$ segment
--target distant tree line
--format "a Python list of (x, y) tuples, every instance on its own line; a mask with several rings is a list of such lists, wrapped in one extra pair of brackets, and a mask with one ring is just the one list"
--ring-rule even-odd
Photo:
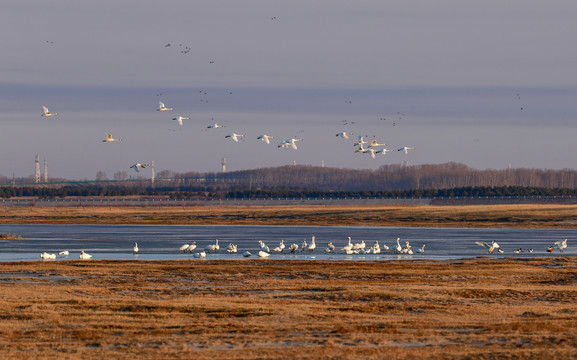
[(553, 170), (545, 169), (496, 169), (478, 170), (459, 163), (407, 166), (397, 165), (385, 165), (376, 170), (367, 170), (328, 168), (315, 166), (286, 166), (220, 173), (202, 173), (192, 172), (180, 173), (164, 170), (157, 174), (154, 185), (147, 179), (127, 179), (122, 176), (115, 176), (115, 180), (108, 180), (103, 172), (97, 172), (97, 181), (66, 182), (34, 185), (13, 185), (15, 180), (0, 176), (0, 181), (7, 185), (0, 186), (0, 197), (38, 196), (44, 197), (89, 196), (149, 196), (158, 195), (174, 197), (221, 198), (225, 197), (242, 198), (269, 197), (325, 197), (329, 196), (348, 197), (368, 196), (391, 197), (494, 196), (574, 196), (573, 192), (577, 187), (577, 171), (572, 169)]
[(83, 185), (85, 186), (67, 186), (56, 188), (34, 187), (0, 187), (0, 198), (27, 197), (35, 197), (43, 199), (74, 197), (142, 196), (151, 197), (159, 196), (177, 199), (219, 199), (226, 198), (243, 199), (276, 198), (363, 198), (371, 197), (386, 198), (422, 198), (487, 197), (539, 197), (554, 196), (577, 197), (577, 189), (557, 188), (559, 189), (514, 186), (492, 187), (465, 187), (446, 189), (420, 189), (408, 190), (374, 191), (367, 190), (361, 191), (327, 191), (311, 189), (257, 190), (228, 190), (215, 187), (208, 188), (200, 187), (186, 187), (174, 188), (170, 187), (156, 188), (149, 187), (105, 186)]

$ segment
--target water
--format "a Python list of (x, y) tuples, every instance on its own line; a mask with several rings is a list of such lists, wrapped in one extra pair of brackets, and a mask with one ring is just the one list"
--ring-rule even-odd
[[(439, 260), (468, 258), (487, 255), (487, 249), (474, 243), (478, 241), (490, 242), (495, 239), (504, 251), (503, 255), (495, 253), (489, 256), (505, 257), (577, 256), (577, 247), (573, 246), (577, 235), (577, 229), (480, 229), (377, 227), (257, 226), (214, 226), (102, 225), (0, 225), (0, 233), (9, 233), (23, 236), (22, 240), (0, 240), (0, 262), (40, 260), (41, 252), (56, 253), (67, 249), (70, 253), (68, 257), (58, 256), (57, 260), (77, 259), (81, 250), (93, 255), (93, 259), (124, 259), (157, 260), (192, 259), (192, 254), (179, 252), (180, 245), (196, 242), (197, 247), (196, 253), (219, 238), (220, 250), (219, 254), (208, 254), (206, 259), (244, 259), (242, 253), (247, 250), (253, 254), (252, 259), (256, 258), (259, 248), (258, 240), (263, 240), (272, 250), (283, 238), (287, 248), (293, 243), (299, 244), (306, 238), (309, 243), (312, 235), (316, 237), (317, 249), (313, 254), (308, 251), (292, 254), (286, 250), (283, 254), (272, 253), (270, 259), (350, 260), (432, 259)], [(347, 255), (342, 252), (327, 254), (323, 251), (330, 240), (339, 249), (347, 244), (347, 236), (351, 236), (354, 243), (364, 240), (368, 248), (376, 240), (392, 248), (387, 252), (376, 255)], [(401, 237), (401, 244), (409, 240), (414, 250), (426, 243), (425, 254), (398, 255), (391, 252), (397, 237)], [(552, 255), (546, 252), (547, 246), (568, 237), (568, 248), (562, 253), (556, 248)], [(238, 254), (229, 254), (224, 250), (230, 241), (238, 245)], [(135, 257), (132, 252), (134, 242), (138, 242), (140, 253)], [(513, 250), (534, 248), (534, 253), (525, 252), (516, 254)]]

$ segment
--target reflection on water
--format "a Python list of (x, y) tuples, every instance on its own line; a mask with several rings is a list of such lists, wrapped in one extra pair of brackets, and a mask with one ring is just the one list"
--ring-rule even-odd
[[(196, 253), (219, 238), (220, 250), (218, 254), (208, 254), (206, 259), (244, 259), (242, 252), (249, 250), (253, 255), (250, 259), (255, 259), (259, 249), (259, 240), (264, 241), (272, 250), (283, 238), (287, 247), (283, 254), (272, 253), (269, 259), (376, 260), (407, 259), (456, 259), (488, 255), (487, 249), (474, 243), (478, 241), (490, 242), (495, 239), (503, 248), (504, 254), (493, 253), (489, 256), (529, 257), (544, 256), (577, 256), (574, 239), (577, 235), (577, 229), (463, 229), (441, 228), (361, 227), (277, 226), (209, 226), (105, 225), (0, 225), (0, 233), (10, 233), (23, 236), (22, 240), (0, 240), (0, 261), (18, 261), (39, 260), (42, 252), (57, 253), (65, 249), (70, 252), (70, 256), (58, 256), (57, 259), (78, 259), (81, 249), (93, 255), (93, 259), (129, 259), (154, 260), (193, 259), (192, 254), (179, 252), (179, 248), (184, 244), (196, 241)], [(388, 245), (392, 250), (376, 255), (347, 255), (338, 250), (346, 245), (348, 235), (356, 243), (364, 240), (368, 249), (376, 240), (381, 245)], [(426, 244), (425, 254), (399, 255), (392, 253), (397, 237), (401, 237), (401, 244), (408, 240), (414, 250)], [(291, 243), (299, 244), (304, 240), (310, 241), (312, 234), (316, 237), (317, 249), (313, 252), (308, 251), (287, 252)], [(568, 246), (562, 254), (556, 247), (552, 255), (546, 252), (547, 246), (568, 237)], [(229, 255), (224, 249), (231, 241), (238, 245), (238, 253)], [(333, 243), (337, 249), (335, 254), (324, 253), (328, 241)], [(135, 256), (132, 251), (134, 242), (138, 242), (139, 254)], [(520, 248), (534, 250), (533, 254), (528, 252), (513, 253)]]

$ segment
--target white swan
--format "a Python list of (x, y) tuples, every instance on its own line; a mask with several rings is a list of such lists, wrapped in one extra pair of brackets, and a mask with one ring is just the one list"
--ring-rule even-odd
[(130, 168), (132, 168), (137, 172), (139, 172), (141, 168), (142, 169), (146, 168), (148, 165), (149, 164), (145, 164), (135, 163), (137, 164), (133, 164)]
[(363, 145), (369, 143), (366, 141), (364, 141), (363, 136), (359, 136), (358, 139), (353, 145), (354, 146), (360, 145), (362, 147)]
[(181, 120), (186, 120), (191, 118), (179, 116), (177, 117), (171, 119), (177, 121), (178, 121), (179, 125), (181, 126), (183, 125), (183, 121)]
[(88, 254), (83, 251), (81, 251), (81, 253), (79, 257), (80, 259), (87, 260), (92, 258), (92, 255)]
[(273, 249), (273, 251), (278, 252), (283, 252), (283, 251), (285, 247), (284, 240), (281, 240), (280, 245)]
[(225, 125), (221, 125), (216, 123), (211, 125), (210, 125), (206, 128), (211, 129), (221, 128), (225, 127)]
[(45, 260), (48, 259), (55, 259), (56, 257), (56, 255), (54, 254), (49, 254), (46, 252), (45, 252), (41, 254), (40, 257)]
[(59, 255), (65, 256), (68, 256), (69, 255), (69, 251), (67, 250), (63, 251), (61, 251), (60, 250)]
[(107, 133), (105, 133), (106, 137), (106, 139), (101, 141), (105, 142), (122, 141), (122, 139), (114, 139), (111, 134)]
[(266, 252), (270, 252), (270, 250), (268, 246), (261, 240), (259, 240), (259, 244), (261, 248), (261, 250)]
[(188, 250), (191, 254), (193, 250), (196, 249), (197, 245), (196, 246), (196, 241), (193, 242), (193, 243), (188, 246), (188, 248), (184, 249), (184, 251)]
[(299, 245), (295, 243), (294, 243), (289, 247), (289, 251), (290, 249), (291, 253), (293, 253), (297, 251), (299, 247)]
[(335, 249), (335, 247), (332, 242), (330, 242), (326, 245), (328, 246), (323, 250), (327, 253), (334, 253)]
[(159, 109), (158, 107), (157, 111), (164, 111), (173, 110), (173, 108), (167, 108), (164, 103), (159, 101)]
[(308, 246), (308, 244), (305, 238), (301, 243), (300, 245), (301, 251), (304, 251)]
[(494, 239), (491, 244), (491, 245), (481, 241), (477, 241), (476, 244), (484, 247), (488, 249), (488, 253), (491, 253), (496, 249), (501, 247), (499, 245)]
[(342, 250), (346, 252), (351, 251), (353, 247), (352, 240), (350, 236), (348, 238), (348, 244), (340, 250)]
[(134, 254), (138, 254), (139, 250), (137, 242), (134, 243), (133, 252)]
[(259, 257), (266, 257), (270, 256), (270, 254), (262, 250), (260, 250), (258, 254)]
[(363, 250), (365, 249), (366, 245), (363, 239), (361, 242), (362, 243), (355, 243), (352, 248), (354, 250), (360, 249)]
[(43, 114), (42, 112), (41, 116), (49, 117), (47, 116), (54, 116), (58, 114), (56, 113), (51, 113), (46, 106), (42, 106), (43, 110)]
[(369, 148), (362, 151), (365, 153), (369, 153), (374, 160), (376, 157), (376, 150), (372, 149), (374, 148)]
[(231, 138), (233, 141), (238, 142), (240, 137), (244, 137), (244, 135), (242, 134), (231, 133), (231, 134), (226, 135), (225, 138)]
[(258, 139), (266, 143), (266, 144), (270, 144), (270, 139), (272, 139), (275, 137), (268, 135), (264, 134), (257, 137), (257, 139)]
[(295, 150), (299, 149), (298, 148), (296, 144), (296, 142), (301, 141), (303, 141), (303, 139), (292, 138), (282, 142), (282, 143), (278, 145), (279, 149), (281, 147), (288, 148), (289, 146), (293, 148)]
[(355, 153), (365, 153), (367, 151), (366, 147), (365, 149), (361, 143), (360, 147), (355, 150)]
[(193, 256), (195, 258), (206, 258), (206, 252), (204, 251), (200, 251), (202, 252), (194, 253)]
[(400, 151), (404, 151), (406, 155), (407, 153), (408, 155), (408, 150), (415, 149), (414, 147), (405, 147), (407, 146), (403, 147), (397, 150)]
[(400, 244), (400, 238), (397, 238), (396, 243), (397, 241), (397, 245), (394, 250), (395, 253), (400, 253), (402, 252), (402, 248)]
[(336, 137), (342, 137), (344, 139), (349, 139), (350, 135), (354, 135), (351, 133), (343, 132), (339, 132), (341, 133), (336, 134)]
[(308, 247), (308, 250), (312, 252), (316, 249), (315, 237), (313, 234), (311, 241), (311, 242)]
[(249, 251), (245, 251), (243, 254), (244, 257), (250, 257), (252, 255)]
[(236, 253), (237, 251), (237, 245), (232, 243), (229, 243), (229, 244), (226, 249), (227, 252), (230, 253)]
[(566, 239), (555, 242), (555, 245), (557, 245), (560, 251), (563, 252), (567, 247), (567, 239), (568, 241), (567, 237)]
[(215, 242), (215, 244), (212, 244), (205, 246), (204, 250), (205, 252), (209, 252), (213, 251), (214, 252), (218, 251), (219, 248), (218, 243), (218, 239), (216, 239)]
[(185, 244), (183, 245), (178, 249), (184, 253), (187, 249), (188, 251), (188, 249), (190, 245), (189, 244)]
[(417, 249), (416, 251), (419, 253), (423, 253), (425, 252), (425, 248), (426, 244), (425, 243), (422, 247)]
[(375, 154), (382, 153), (384, 155), (386, 155), (387, 152), (394, 152), (394, 150), (390, 149), (383, 148), (383, 149), (376, 151), (375, 150)]
[(368, 146), (369, 148), (381, 146), (386, 146), (386, 144), (385, 143), (381, 144), (376, 141), (377, 140), (372, 140)]

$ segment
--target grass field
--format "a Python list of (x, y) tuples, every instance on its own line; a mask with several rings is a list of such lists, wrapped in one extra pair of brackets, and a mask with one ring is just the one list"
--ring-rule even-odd
[[(519, 259), (483, 257), (456, 261), (400, 261), (366, 262), (280, 261), (259, 259), (220, 261), (77, 261), (0, 263), (0, 358), (5, 359), (264, 359), (384, 359), (577, 359), (577, 259), (569, 257)], [(573, 228), (577, 217), (577, 207), (569, 205), (500, 205), (459, 207), (405, 206), (338, 207), (293, 207), (103, 208), (97, 207), (69, 208), (19, 207), (0, 208), (1, 223), (140, 224), (238, 224), (502, 227), (529, 227)]]
[(205, 359), (297, 359), (301, 358), (422, 359), (464, 358), (471, 359), (568, 359), (577, 357), (577, 262), (567, 259), (495, 259), (482, 258), (462, 261), (330, 262), (253, 260), (249, 261), (184, 261), (160, 262), (120, 261), (0, 263), (0, 318), (0, 356), (5, 359), (55, 358), (84, 359), (88, 358)]

